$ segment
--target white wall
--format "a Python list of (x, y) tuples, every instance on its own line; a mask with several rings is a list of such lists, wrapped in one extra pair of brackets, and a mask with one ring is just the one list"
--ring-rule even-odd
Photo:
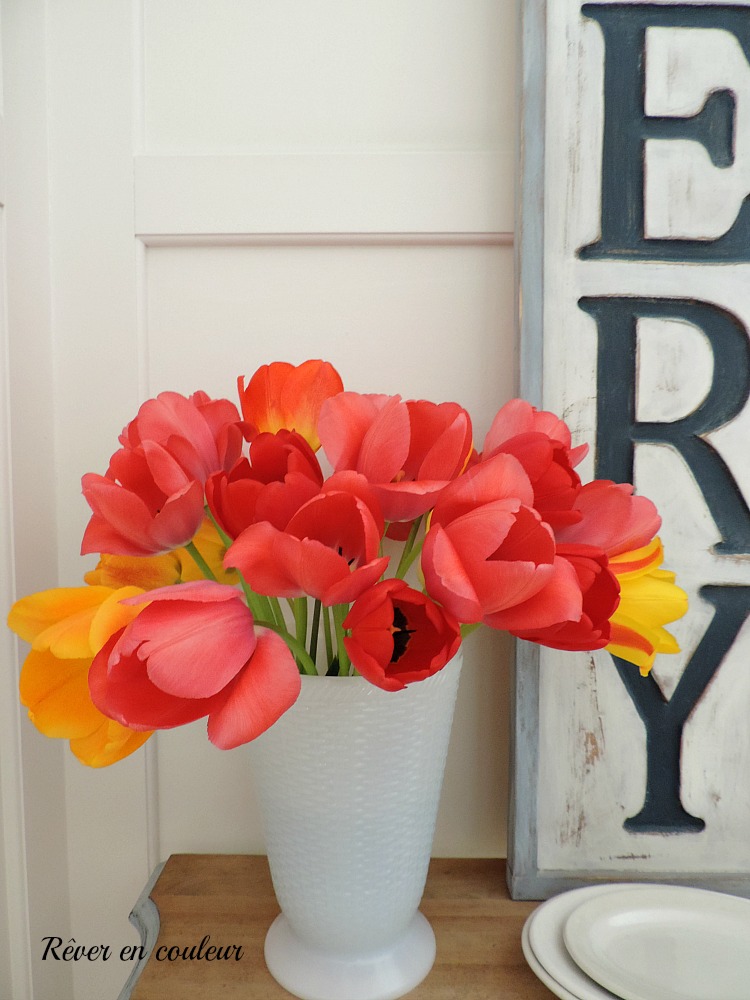
[[(77, 554), (87, 515), (78, 484), (84, 471), (103, 471), (120, 430), (143, 398), (166, 388), (232, 396), (235, 376), (270, 360), (323, 356), (336, 364), (348, 388), (458, 401), (471, 410), (480, 442), (496, 408), (513, 393), (515, 361), (512, 270), (515, 4), (512, 0), (178, 0), (3, 0), (7, 124), (17, 139), (8, 155), (9, 404), (15, 568), (6, 558), (0, 567), (10, 593), (78, 583), (86, 565)], [(30, 859), (31, 954), (36, 1000), (97, 1000), (117, 994), (129, 971), (112, 963), (73, 970), (73, 988), (37, 961), (41, 934), (68, 932), (80, 940), (133, 941), (126, 917), (153, 863), (177, 851), (260, 851), (263, 847), (244, 751), (223, 754), (208, 745), (200, 724), (160, 736), (152, 749), (101, 773), (88, 770), (21, 720), (11, 762), (23, 781), (21, 842)], [(507, 802), (508, 645), (502, 637), (477, 634), (468, 647), (434, 853), (444, 855), (504, 855)], [(18, 910), (26, 893), (12, 889), (9, 905)]]

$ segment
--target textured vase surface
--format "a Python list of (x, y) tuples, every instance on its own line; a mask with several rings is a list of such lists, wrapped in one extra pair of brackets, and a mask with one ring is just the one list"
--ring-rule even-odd
[(385, 692), (361, 678), (302, 678), (302, 693), (293, 708), (252, 745), (253, 764), (265, 827), (266, 845), (276, 896), (283, 912), (268, 932), (265, 954), (269, 969), (282, 986), (304, 1000), (393, 1000), (414, 988), (429, 971), (435, 956), (434, 934), (418, 909), (426, 880), (461, 665), (461, 653), (435, 676), (396, 692)]

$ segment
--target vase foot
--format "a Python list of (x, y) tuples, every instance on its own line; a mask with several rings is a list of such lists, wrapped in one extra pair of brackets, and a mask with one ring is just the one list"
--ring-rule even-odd
[(270, 973), (279, 984), (301, 1000), (396, 1000), (415, 988), (428, 974), (434, 962), (436, 951), (434, 932), (424, 916), (418, 911), (399, 939), (389, 947), (369, 955), (349, 957), (312, 948), (297, 937), (283, 914), (279, 915), (269, 929), (265, 943), (265, 959)]

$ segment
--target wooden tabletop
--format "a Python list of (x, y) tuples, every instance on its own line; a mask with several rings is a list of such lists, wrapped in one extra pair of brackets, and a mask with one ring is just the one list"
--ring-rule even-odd
[[(262, 959), (265, 933), (279, 911), (272, 887), (266, 857), (238, 855), (171, 855), (152, 887), (146, 891), (133, 912), (151, 951), (121, 994), (134, 1000), (266, 1000), (289, 1000), (290, 995), (271, 978)], [(549, 1000), (553, 996), (532, 973), (523, 958), (520, 941), (523, 922), (538, 903), (510, 901), (505, 883), (504, 860), (433, 859), (421, 908), (437, 937), (437, 960), (426, 980), (408, 995), (410, 1000)], [(204, 957), (207, 948), (235, 946), (229, 959), (196, 958), (202, 940)], [(193, 958), (168, 960), (170, 954), (174, 956), (193, 947)], [(237, 947), (242, 949), (241, 958), (236, 961)]]

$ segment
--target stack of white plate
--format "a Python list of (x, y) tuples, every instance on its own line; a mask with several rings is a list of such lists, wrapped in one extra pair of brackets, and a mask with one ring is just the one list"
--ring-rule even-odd
[(718, 892), (681, 886), (617, 883), (576, 889), (548, 899), (531, 914), (523, 928), (522, 945), (526, 960), (539, 979), (561, 1000), (750, 1000), (750, 900)]

